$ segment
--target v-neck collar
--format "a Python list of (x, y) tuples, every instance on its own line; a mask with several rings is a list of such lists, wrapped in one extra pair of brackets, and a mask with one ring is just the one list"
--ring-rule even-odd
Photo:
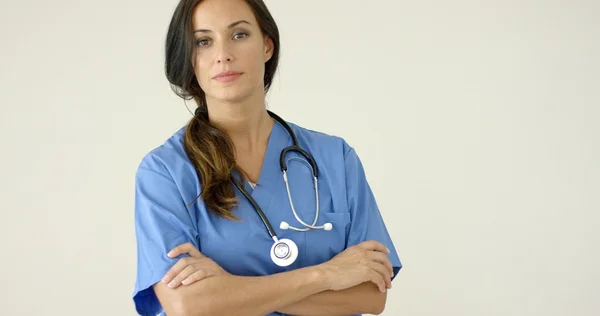
[[(280, 183), (277, 180), (279, 177), (282, 181), (282, 176), (279, 159), (281, 151), (286, 147), (292, 145), (291, 137), (285, 128), (275, 119), (267, 141), (267, 148), (266, 148), (259, 176), (257, 181), (251, 185), (248, 178), (243, 184), (244, 189), (253, 196), (256, 189), (269, 187)], [(239, 180), (240, 176), (237, 171), (233, 171), (234, 178)]]
[(287, 131), (279, 122), (275, 120), (270, 134), (259, 177), (255, 189), (259, 189), (262, 187), (268, 187), (279, 182), (275, 181), (282, 177), (280, 165), (280, 154), (283, 149), (291, 144), (291, 138)]
[[(269, 139), (259, 178), (255, 188), (251, 191), (249, 191), (251, 196), (261, 208), (265, 214), (268, 214), (278, 190), (285, 186), (282, 176), (279, 159), (281, 151), (287, 146), (291, 145), (291, 138), (287, 131), (279, 122), (275, 121)], [(248, 183), (246, 187), (251, 187)]]

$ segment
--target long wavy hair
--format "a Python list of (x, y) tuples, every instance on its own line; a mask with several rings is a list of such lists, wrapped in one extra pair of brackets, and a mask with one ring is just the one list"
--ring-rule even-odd
[[(205, 94), (198, 82), (192, 62), (195, 54), (195, 44), (192, 21), (194, 8), (203, 0), (181, 0), (177, 6), (170, 22), (166, 38), (165, 49), (165, 68), (166, 76), (174, 92), (185, 100), (193, 99), (197, 105), (194, 117), (190, 121), (185, 130), (184, 143), (184, 148), (198, 175), (201, 185), (201, 192), (192, 203), (200, 197), (208, 209), (225, 218), (237, 220), (230, 210), (238, 203), (232, 185), (233, 177), (232, 172), (236, 171), (244, 179), (243, 173), (235, 161), (234, 147), (230, 138), (226, 133), (209, 123), (207, 106)], [(273, 55), (265, 64), (264, 80), (265, 94), (270, 87), (278, 65), (280, 45), (279, 30), (265, 3), (261, 0), (245, 0), (253, 11), (262, 33), (270, 38), (273, 43)]]

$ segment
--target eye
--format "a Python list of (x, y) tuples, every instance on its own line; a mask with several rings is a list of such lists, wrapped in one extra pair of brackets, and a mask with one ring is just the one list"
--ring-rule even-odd
[(248, 36), (248, 33), (244, 32), (239, 32), (235, 34), (234, 35), (234, 39), (239, 39), (244, 38)]
[(209, 40), (207, 39), (198, 39), (196, 42), (196, 46), (199, 47), (203, 47), (209, 44)]

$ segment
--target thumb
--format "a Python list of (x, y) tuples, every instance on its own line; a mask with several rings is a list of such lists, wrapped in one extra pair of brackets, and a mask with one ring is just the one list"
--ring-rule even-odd
[(359, 247), (365, 250), (370, 251), (378, 251), (383, 253), (388, 254), (390, 253), (389, 249), (386, 246), (379, 242), (374, 240), (369, 240), (356, 245)]
[(205, 256), (192, 244), (190, 242), (179, 245), (171, 250), (167, 255), (171, 258), (177, 257), (178, 256), (182, 254), (188, 254), (192, 257), (199, 257), (201, 258)]

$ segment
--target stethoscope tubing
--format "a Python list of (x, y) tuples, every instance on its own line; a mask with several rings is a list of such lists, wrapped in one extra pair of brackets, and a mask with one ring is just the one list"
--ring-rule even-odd
[[(293, 145), (284, 148), (280, 154), (280, 169), (282, 171), (288, 197), (294, 216), (299, 222), (306, 227), (302, 229), (291, 227), (288, 228), (298, 231), (307, 231), (311, 229), (317, 229), (322, 227), (315, 226), (318, 219), (319, 206), (318, 193), (318, 167), (312, 156), (306, 151), (299, 147), (297, 137), (289, 124), (288, 124), (279, 116), (271, 111), (267, 110), (268, 114), (285, 128), (292, 140)], [(288, 152), (296, 152), (303, 156), (308, 162), (312, 169), (316, 199), (316, 215), (312, 225), (305, 223), (297, 214), (295, 210), (291, 196), (287, 175), (287, 165), (285, 161), (285, 157)], [(277, 234), (259, 205), (244, 188), (245, 187), (234, 180), (232, 181), (237, 188), (251, 204), (261, 219), (271, 238), (277, 241)], [(194, 114), (199, 115), (203, 115), (202, 111), (199, 107)]]

